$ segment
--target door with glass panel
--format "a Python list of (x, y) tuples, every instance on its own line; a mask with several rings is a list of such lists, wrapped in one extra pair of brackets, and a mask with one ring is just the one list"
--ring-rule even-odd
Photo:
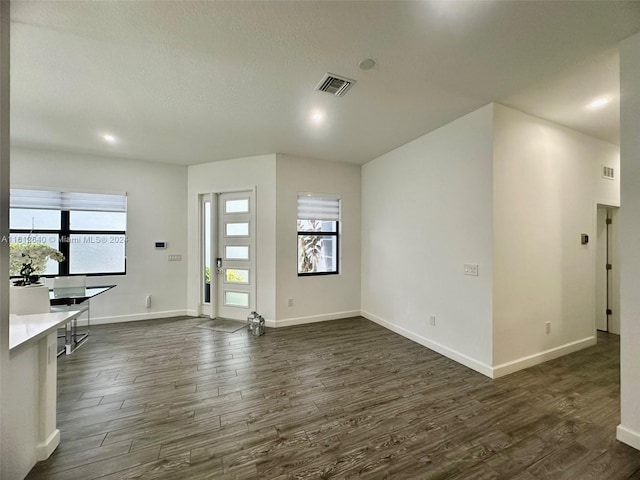
[(244, 320), (255, 307), (255, 204), (253, 191), (218, 194), (218, 234), (216, 266), (217, 280), (216, 296), (217, 302), (217, 317)]

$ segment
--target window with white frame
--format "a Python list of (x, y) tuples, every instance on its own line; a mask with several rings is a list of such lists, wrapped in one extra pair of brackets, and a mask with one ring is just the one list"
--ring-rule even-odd
[(339, 274), (339, 238), (340, 216), (340, 197), (335, 195), (304, 193), (299, 193), (297, 202), (297, 240), (298, 276), (305, 276)]
[(66, 257), (63, 262), (48, 261), (43, 275), (120, 275), (126, 273), (126, 248), (127, 200), (126, 195), (101, 194), (24, 189), (10, 189), (10, 243), (43, 243), (59, 251)]

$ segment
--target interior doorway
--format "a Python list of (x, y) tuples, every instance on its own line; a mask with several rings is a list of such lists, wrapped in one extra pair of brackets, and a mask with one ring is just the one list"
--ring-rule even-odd
[(200, 282), (201, 300), (200, 313), (211, 318), (221, 318), (239, 320), (245, 320), (251, 311), (256, 309), (256, 249), (255, 194), (254, 190), (213, 193), (201, 195), (201, 241)]
[(596, 244), (596, 330), (620, 335), (619, 265), (618, 258), (618, 218), (619, 208), (605, 205), (597, 205)]

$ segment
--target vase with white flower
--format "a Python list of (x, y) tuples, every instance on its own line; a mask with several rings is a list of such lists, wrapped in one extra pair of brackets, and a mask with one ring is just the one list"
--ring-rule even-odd
[(14, 282), (14, 285), (24, 286), (33, 284), (38, 282), (40, 274), (44, 273), (46, 266), (46, 262), (50, 259), (59, 262), (64, 261), (65, 257), (61, 252), (43, 243), (12, 243), (10, 246), (10, 273), (13, 277), (19, 275), (21, 279)]

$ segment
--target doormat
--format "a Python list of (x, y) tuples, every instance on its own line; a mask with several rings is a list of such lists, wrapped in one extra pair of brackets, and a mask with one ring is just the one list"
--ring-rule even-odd
[(216, 319), (208, 321), (201, 325), (198, 325), (197, 328), (202, 328), (220, 332), (229, 333), (233, 333), (247, 327), (246, 326), (246, 323), (240, 321), (221, 318), (216, 318)]

